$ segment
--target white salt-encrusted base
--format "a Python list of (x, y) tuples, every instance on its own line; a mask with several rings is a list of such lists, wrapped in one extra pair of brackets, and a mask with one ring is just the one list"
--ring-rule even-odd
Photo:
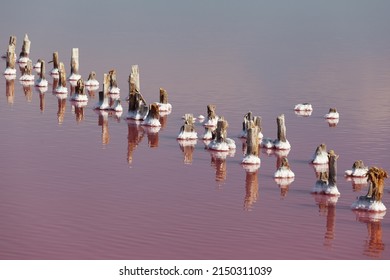
[(327, 113), (324, 117), (327, 119), (339, 119), (339, 113), (337, 112), (329, 112), (331, 113)]
[(294, 171), (293, 173), (290, 169), (289, 169), (285, 167), (280, 167), (274, 174), (274, 178), (291, 178), (295, 177)]
[(159, 120), (157, 119), (150, 118), (146, 118), (142, 123), (142, 125), (146, 126), (157, 127), (161, 127), (161, 124)]
[(217, 126), (217, 125), (219, 118), (220, 117), (217, 117), (213, 119), (207, 119), (203, 122), (203, 126), (210, 127)]
[(181, 131), (177, 137), (177, 139), (182, 140), (187, 140), (196, 139), (198, 138), (197, 133), (196, 131), (190, 132), (182, 131), (182, 133)]
[(22, 75), (19, 79), (21, 81), (34, 81), (35, 78), (34, 75), (31, 75), (26, 74)]
[(242, 160), (242, 162), (240, 163), (247, 165), (260, 165), (261, 161), (259, 157), (254, 155), (246, 155)]
[(158, 108), (159, 106), (159, 111), (162, 112), (168, 112), (172, 110), (172, 105), (169, 103), (161, 103), (157, 102)]
[(30, 61), (29, 57), (20, 57), (18, 60), (18, 64), (27, 64), (28, 62), (29, 61)]
[(59, 86), (55, 89), (56, 94), (57, 93), (64, 94), (64, 93), (68, 93), (68, 91), (67, 87)]
[(127, 115), (127, 119), (138, 120), (143, 120), (145, 119), (147, 115), (149, 110), (144, 110), (146, 111), (142, 113), (138, 111), (128, 111)]
[(206, 130), (202, 137), (203, 140), (211, 140), (213, 138), (212, 133), (212, 129), (206, 129)]
[(291, 149), (291, 146), (288, 140), (285, 141), (285, 142), (277, 140), (275, 140), (274, 143), (274, 148), (280, 150), (287, 150)]
[(328, 164), (329, 158), (328, 159), (328, 154), (327, 152), (323, 152), (319, 154), (314, 154), (312, 158), (311, 163), (316, 164)]
[(295, 104), (294, 110), (297, 111), (313, 111), (312, 105), (308, 103), (301, 103), (296, 105)]
[(360, 196), (351, 206), (352, 209), (357, 210), (361, 210), (375, 212), (381, 212), (386, 211), (386, 208), (384, 204), (380, 201), (376, 201), (365, 196)]
[[(247, 131), (244, 130), (240, 133), (239, 138), (243, 138), (246, 139), (247, 137)], [(263, 137), (263, 136), (262, 132), (259, 132), (258, 135), (258, 139), (262, 139)]]
[(71, 74), (68, 78), (69, 81), (78, 81), (81, 77), (81, 75), (73, 73), (74, 74)]
[(115, 101), (112, 107), (111, 106), (111, 110), (115, 111), (116, 112), (123, 112), (123, 108), (121, 104), (120, 100), (115, 100)]
[(87, 102), (88, 100), (88, 96), (85, 94), (73, 94), (71, 98), (71, 100), (81, 102)]
[(109, 102), (108, 101), (106, 97), (103, 101), (99, 101), (94, 107), (94, 109), (101, 110), (109, 110), (110, 108)]
[(357, 169), (347, 170), (345, 172), (345, 176), (352, 177), (366, 177), (368, 170), (368, 168), (355, 168)]
[(36, 86), (39, 87), (47, 87), (48, 85), (48, 81), (45, 79), (40, 79), (36, 81)]
[(313, 188), (312, 193), (322, 194), (331, 195), (340, 195), (340, 193), (336, 185), (329, 185), (325, 182), (318, 180)]
[(4, 75), (9, 75), (11, 76), (16, 75), (16, 69), (8, 68), (6, 68), (4, 72)]
[(109, 93), (112, 94), (120, 94), (120, 88), (118, 87), (112, 87), (109, 89)]
[(59, 69), (57, 68), (53, 68), (50, 73), (51, 76), (55, 79), (57, 79), (59, 76)]
[(229, 145), (225, 142), (220, 142), (220, 143), (215, 140), (212, 140), (208, 145), (208, 149), (216, 151), (226, 151), (226, 152), (230, 150)]
[(92, 80), (88, 80), (85, 82), (85, 86), (90, 87), (92, 87), (99, 86), (99, 82), (95, 79), (90, 79)]

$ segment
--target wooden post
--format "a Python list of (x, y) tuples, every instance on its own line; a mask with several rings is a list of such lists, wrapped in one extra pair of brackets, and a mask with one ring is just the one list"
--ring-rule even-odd
[(15, 46), (13, 45), (9, 45), (8, 48), (6, 56), (6, 68), (13, 69), (15, 69), (16, 56), (15, 51)]
[(246, 153), (247, 156), (250, 155), (258, 156), (259, 154), (259, 146), (258, 131), (258, 127), (256, 126), (255, 125), (253, 121), (250, 121), (249, 124), (250, 127), (249, 128), (247, 131), (247, 135), (246, 144), (247, 144)]
[(286, 132), (285, 119), (284, 114), (281, 114), (281, 115), (277, 117), (277, 128), (278, 126), (277, 135), (277, 139), (281, 142), (286, 142), (287, 138), (286, 137)]
[(168, 94), (166, 90), (162, 88), (160, 88), (160, 103), (165, 104), (169, 103), (168, 102)]
[(60, 61), (59, 66), (59, 85), (63, 87), (66, 87), (66, 74), (65, 67), (62, 61), (61, 63)]
[(159, 117), (159, 106), (155, 103), (154, 103), (150, 105), (150, 109), (148, 115), (148, 117), (146, 118), (157, 119), (158, 121)]
[(71, 65), (70, 63), (71, 69), (71, 75), (74, 74), (78, 74), (79, 72), (79, 49), (77, 48), (72, 48), (71, 61)]
[(77, 82), (75, 89), (75, 93), (80, 95), (84, 94), (84, 81), (80, 78)]
[(22, 50), (20, 54), (20, 57), (29, 57), (31, 41), (29, 39), (27, 34), (25, 34), (24, 41), (23, 40)]
[(44, 80), (45, 80), (45, 61), (43, 60), (41, 60), (41, 68), (40, 77), (41, 81)]
[(96, 73), (93, 71), (91, 71), (89, 75), (87, 80), (96, 80)]
[(376, 201), (382, 201), (383, 194), (384, 190), (384, 179), (389, 177), (387, 173), (384, 169), (380, 168), (373, 166), (375, 167), (370, 167), (367, 173), (368, 180), (369, 184), (369, 189), (367, 194), (366, 197), (374, 199)]
[(262, 130), (262, 118), (260, 116), (256, 116), (252, 119), (254, 120), (254, 124), (258, 129), (258, 134), (260, 134)]
[(216, 117), (216, 112), (215, 114), (216, 109), (216, 105), (209, 104), (208, 106), (207, 104), (207, 115), (209, 120), (211, 119), (215, 119)]
[(58, 52), (54, 52), (53, 55), (53, 61), (52, 59), (53, 63), (53, 67), (54, 69), (58, 69), (59, 67), (59, 61)]
[(217, 143), (221, 143), (225, 141), (227, 137), (227, 132), (228, 122), (221, 117), (218, 121), (216, 131), (216, 141)]
[(129, 96), (133, 93), (140, 93), (140, 84), (139, 73), (139, 69), (138, 65), (132, 65), (131, 68), (131, 74), (130, 72), (128, 83), (129, 81)]
[(117, 70), (114, 69), (110, 70), (108, 74), (109, 76), (109, 84), (110, 88), (118, 87), (117, 86), (116, 71)]
[(109, 95), (110, 87), (110, 79), (111, 79), (109, 74), (104, 73), (103, 82), (103, 92), (105, 97)]
[(337, 168), (337, 160), (339, 156), (335, 154), (334, 150), (330, 150), (328, 153), (329, 163), (328, 162), (329, 168), (329, 175), (328, 182), (329, 186), (336, 186)]
[(184, 131), (185, 132), (193, 132), (195, 131), (194, 127), (194, 123), (193, 116), (192, 114), (185, 114), (185, 121), (183, 126), (181, 127), (180, 132)]
[(25, 75), (32, 75), (32, 64), (31, 60), (28, 60), (27, 63), (22, 70), (22, 76)]

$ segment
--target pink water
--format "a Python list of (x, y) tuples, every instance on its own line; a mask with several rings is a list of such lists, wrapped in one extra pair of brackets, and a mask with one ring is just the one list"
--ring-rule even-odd
[[(131, 3), (110, 6), (79, 4), (77, 11), (72, 0), (52, 6), (29, 3), (16, 20), (6, 11), (19, 9), (8, 2), (9, 9), (1, 9), (0, 16), (8, 25), (0, 24), (0, 48), (5, 52), (10, 34), (17, 36), (17, 54), (19, 54), (24, 34), (28, 33), (31, 43), (31, 58), (34, 64), (39, 57), (49, 61), (56, 50), (69, 72), (71, 48), (79, 47), (81, 76), (86, 79), (90, 71), (95, 71), (102, 85), (103, 74), (114, 68), (117, 70), (122, 102), (126, 111), (127, 81), (132, 63), (140, 66), (141, 91), (148, 103), (157, 101), (160, 86), (168, 91), (173, 111), (162, 119), (163, 125), (157, 133), (125, 121), (126, 112), (118, 118), (112, 114), (104, 118), (92, 109), (98, 100), (98, 95), (90, 96), (87, 106), (82, 110), (74, 107), (69, 98), (61, 103), (52, 92), (51, 64), (47, 65), (48, 91), (41, 95), (35, 88), (25, 91), (19, 81), (20, 70), (13, 85), (0, 78), (0, 259), (390, 259), (390, 218), (388, 214), (379, 219), (357, 215), (349, 208), (357, 196), (367, 194), (367, 184), (357, 185), (343, 177), (344, 171), (351, 168), (354, 161), (361, 159), (368, 166), (380, 166), (389, 172), (390, 114), (390, 51), (388, 3), (347, 5), (324, 3), (319, 6), (304, 1), (294, 6), (231, 1), (186, 3), (172, 0), (172, 5)], [(261, 150), (261, 165), (256, 173), (247, 173), (240, 164), (243, 157), (242, 143), (239, 137), (243, 117), (249, 110), (262, 117), (264, 137), (276, 138), (276, 116), (285, 113), (288, 140), (292, 146), (287, 158), (296, 177), (289, 185), (279, 186), (273, 177), (277, 164), (278, 155)], [(235, 153), (221, 159), (207, 151), (201, 139), (192, 147), (181, 147), (176, 139), (185, 113), (206, 114), (206, 104), (216, 104), (217, 113), (229, 121), (228, 135), (238, 144)], [(333, 204), (324, 196), (310, 194), (316, 180), (315, 170), (308, 162), (320, 142), (339, 153), (337, 185), (341, 195)], [(310, 102), (314, 109), (310, 117), (297, 116), (292, 108), (300, 102)], [(322, 116), (335, 106), (340, 113), (340, 122), (331, 127)], [(390, 208), (390, 182), (386, 180), (383, 203)], [(196, 123), (198, 136), (204, 133), (203, 125)]]

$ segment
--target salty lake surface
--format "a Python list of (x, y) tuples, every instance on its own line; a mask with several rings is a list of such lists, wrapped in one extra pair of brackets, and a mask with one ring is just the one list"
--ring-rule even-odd
[[(30, 1), (16, 16), (8, 12), (20, 9), (14, 2), (0, 12), (1, 20), (10, 24), (0, 26), (0, 49), (5, 53), (10, 35), (17, 35), (17, 55), (20, 51), (24, 35), (28, 34), (31, 41), (31, 58), (34, 64), (39, 57), (50, 62), (53, 52), (57, 50), (69, 74), (71, 48), (78, 47), (80, 54), (80, 73), (85, 80), (90, 71), (96, 71), (101, 86), (104, 73), (116, 68), (125, 112), (119, 117), (112, 114), (103, 116), (93, 110), (99, 94), (89, 96), (88, 105), (81, 111), (68, 99), (61, 103), (52, 92), (51, 64), (46, 64), (49, 90), (42, 95), (33, 87), (26, 91), (19, 82), (20, 70), (13, 85), (0, 78), (0, 259), (390, 259), (390, 213), (380, 218), (356, 215), (350, 208), (357, 196), (367, 194), (367, 184), (355, 184), (344, 177), (344, 171), (351, 168), (354, 161), (362, 159), (367, 166), (375, 165), (390, 171), (389, 147), (390, 143), (390, 1), (329, 1), (321, 3), (283, 1), (278, 4), (266, 4), (261, 1), (171, 1), (170, 5), (162, 3), (113, 2), (109, 7), (96, 3), (93, 7), (85, 3), (62, 2), (54, 7), (49, 1)], [(265, 137), (277, 138), (276, 116), (285, 114), (288, 139), (292, 146), (287, 158), (296, 177), (289, 185), (280, 185), (272, 178), (277, 166), (278, 155), (261, 149), (261, 167), (254, 173), (247, 173), (240, 164), (243, 157), (242, 142), (239, 138), (243, 117), (249, 110), (262, 118), (262, 131)], [(182, 147), (176, 139), (185, 113), (206, 114), (207, 104), (215, 104), (217, 113), (229, 121), (228, 136), (236, 141), (237, 151), (223, 159), (207, 151), (201, 138), (194, 147)], [(128, 86), (127, 80), (133, 63), (140, 66), (141, 92), (148, 103), (158, 101), (160, 86), (168, 91), (172, 112), (163, 118), (163, 125), (158, 132), (128, 123), (126, 119)], [(309, 161), (317, 146), (322, 143), (339, 154), (337, 184), (341, 196), (332, 202), (325, 196), (310, 194), (317, 177)], [(295, 115), (294, 104), (310, 102), (314, 109), (309, 117)], [(332, 106), (340, 112), (340, 122), (332, 127), (323, 117)], [(390, 207), (390, 179), (385, 181), (384, 205)], [(196, 122), (196, 131), (200, 137), (205, 129)]]

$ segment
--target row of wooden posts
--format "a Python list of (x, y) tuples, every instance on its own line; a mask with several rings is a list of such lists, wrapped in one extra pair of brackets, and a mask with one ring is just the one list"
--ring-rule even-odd
[[(159, 106), (155, 103), (148, 106), (140, 91), (139, 72), (138, 65), (132, 65), (130, 75), (128, 80), (129, 84), (129, 93), (128, 100), (129, 104), (128, 111), (136, 115), (145, 117), (147, 112), (152, 119), (158, 119), (159, 115)], [(258, 158), (260, 144), (259, 133), (261, 133), (261, 117), (255, 116), (250, 112), (244, 116), (243, 129), (246, 133), (246, 142), (247, 146), (246, 155), (252, 155)], [(384, 185), (384, 178), (387, 178), (387, 172), (380, 168), (372, 167), (367, 174), (370, 185), (369, 191), (366, 197), (373, 198), (378, 201), (382, 200)], [(207, 120), (218, 119), (214, 133), (213, 139), (219, 143), (226, 141), (228, 124), (226, 120), (222, 117), (217, 117), (215, 105), (207, 105)], [(327, 181), (329, 185), (336, 185), (337, 167), (337, 160), (339, 156), (331, 149), (328, 154), (329, 160), (329, 167), (328, 172), (322, 172), (319, 177), (319, 180)], [(78, 48), (73, 48), (71, 59), (71, 75), (78, 76), (76, 79), (76, 94), (84, 94), (84, 84), (79, 75), (79, 55)], [(32, 71), (32, 64), (29, 56), (31, 43), (26, 33), (23, 43), (22, 50), (19, 56), (19, 61), (24, 58), (25, 66), (21, 69), (23, 74), (31, 75)], [(16, 58), (16, 36), (10, 36), (9, 43), (6, 55), (6, 68), (12, 72), (15, 68)], [(99, 100), (107, 96), (109, 89), (117, 86), (116, 74), (116, 70), (111, 70), (108, 74), (104, 73), (103, 90), (99, 92)], [(52, 61), (53, 65), (53, 69), (58, 69), (59, 86), (66, 87), (66, 71), (63, 63), (59, 61), (58, 52), (54, 52)], [(277, 116), (277, 141), (287, 143), (286, 130), (284, 115)], [(192, 115), (187, 114), (184, 124), (181, 128), (182, 131), (189, 132), (194, 132), (194, 123)], [(168, 95), (166, 90), (160, 88), (160, 103), (164, 104), (168, 104)], [(39, 60), (41, 69), (40, 74), (40, 80), (45, 79), (45, 61)], [(281, 162), (281, 167), (290, 168), (286, 157)], [(89, 74), (88, 80), (94, 80), (96, 75), (94, 71)]]

